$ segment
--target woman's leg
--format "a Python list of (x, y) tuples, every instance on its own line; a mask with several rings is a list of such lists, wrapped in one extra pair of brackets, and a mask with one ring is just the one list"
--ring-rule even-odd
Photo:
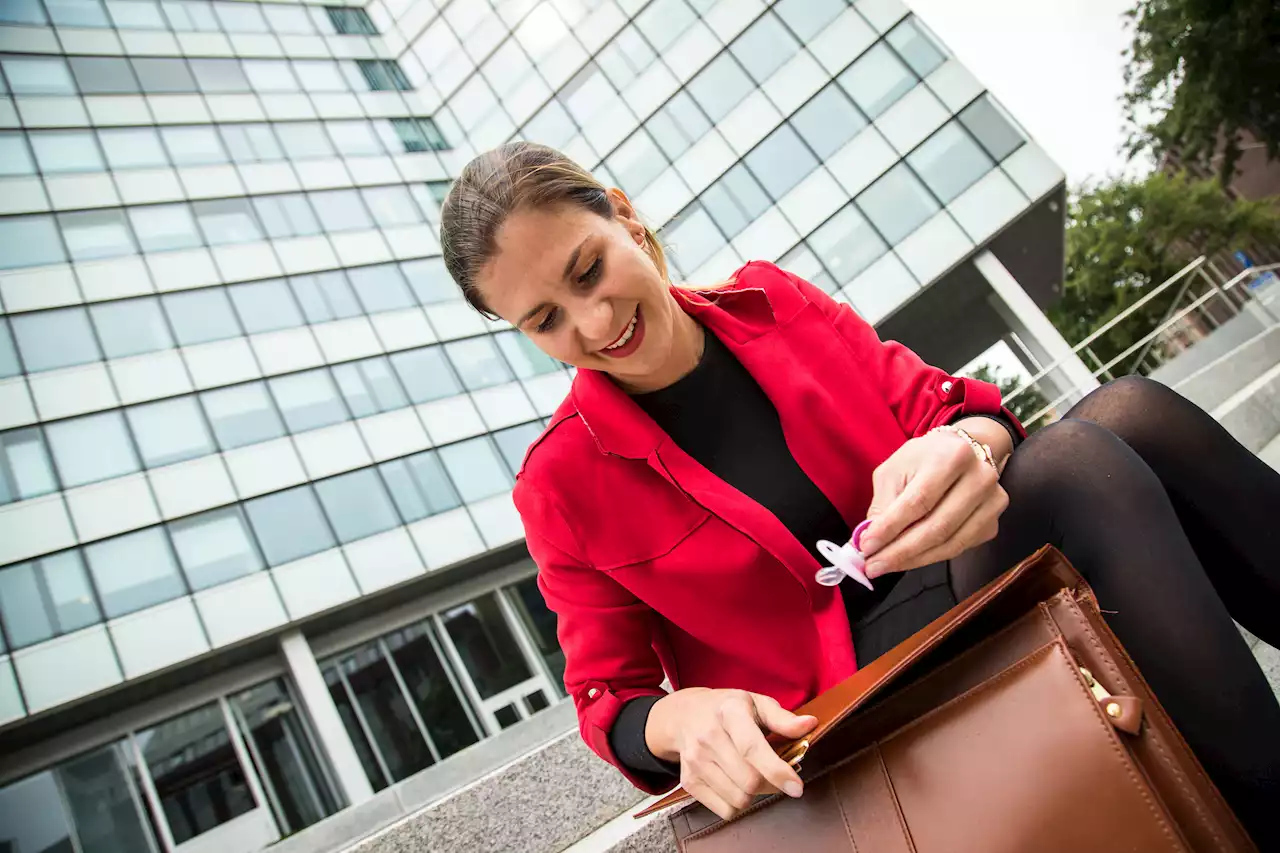
[(1280, 475), (1233, 439), (1210, 415), (1164, 385), (1141, 377), (1125, 377), (1092, 392), (1065, 416), (1098, 424), (1120, 437), (1142, 458), (1160, 480), (1210, 580), (1235, 619), (1272, 646), (1280, 647), (1280, 546)]
[[(1108, 621), (1215, 782), (1262, 849), (1280, 849), (1280, 824), (1274, 812), (1280, 800), (1280, 706), (1182, 528), (1161, 480), (1130, 446), (1099, 425), (1066, 419), (1033, 435), (1014, 453), (1001, 480), (1011, 499), (996, 539), (951, 561), (951, 580), (957, 598), (964, 597), (1047, 542), (1059, 547), (1091, 584)], [(1274, 587), (1253, 583), (1258, 594), (1271, 596), (1256, 608), (1280, 613), (1280, 597), (1268, 592)], [(1225, 559), (1213, 568), (1222, 575), (1246, 569)], [(1228, 586), (1247, 586), (1233, 577)]]

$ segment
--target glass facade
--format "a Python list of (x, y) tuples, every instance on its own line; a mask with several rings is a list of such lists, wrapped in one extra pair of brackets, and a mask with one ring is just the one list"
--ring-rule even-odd
[[(1043, 154), (899, 0), (378, 0), (359, 6), (190, 0), (17, 0), (0, 4), (7, 46), (43, 39), (67, 53), (0, 52), (0, 727), (295, 623), (519, 542), (522, 532), (510, 495), (524, 456), (568, 390), (573, 374), (505, 325), (471, 311), (444, 270), (437, 238), (440, 204), (455, 174), (474, 153), (520, 137), (556, 146), (630, 196), (664, 241), (674, 279), (713, 283), (749, 259), (773, 259), (879, 322), (1045, 194)], [(365, 634), (357, 645), (324, 651), (322, 698), (300, 696), (288, 674), (155, 720), (34, 774), (0, 780), (1, 842), (20, 850), (171, 850), (189, 840), (261, 825), (268, 841), (299, 830), (343, 807), (342, 787), (306, 716), (305, 702), (332, 702), (369, 785), (379, 791), (561, 701), (564, 661), (550, 614), (530, 577)]]

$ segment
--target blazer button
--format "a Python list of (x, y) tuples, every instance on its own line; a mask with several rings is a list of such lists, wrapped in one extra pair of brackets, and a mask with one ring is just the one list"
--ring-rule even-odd
[(600, 692), (597, 688), (592, 688), (588, 690), (587, 695), (589, 699), (593, 699), (597, 698)]
[(948, 380), (943, 382), (940, 387), (943, 393), (949, 394), (953, 387), (953, 382)]

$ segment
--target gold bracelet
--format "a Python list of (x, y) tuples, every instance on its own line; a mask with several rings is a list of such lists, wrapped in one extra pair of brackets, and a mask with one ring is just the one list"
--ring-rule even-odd
[(962, 428), (954, 425), (943, 425), (931, 429), (929, 433), (948, 433), (956, 435), (968, 442), (979, 461), (985, 462), (999, 473), (999, 466), (995, 460), (990, 446), (975, 439), (972, 435)]

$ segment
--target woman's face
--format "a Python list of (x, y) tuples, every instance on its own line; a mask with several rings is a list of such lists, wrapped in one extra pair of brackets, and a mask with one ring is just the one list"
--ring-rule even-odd
[(667, 284), (643, 246), (645, 231), (622, 191), (610, 190), (615, 215), (607, 219), (572, 203), (543, 209), (519, 210), (508, 216), (496, 235), (497, 252), (477, 274), (477, 285), (486, 305), (526, 335), (547, 355), (576, 367), (607, 372), (625, 384), (643, 385), (646, 377), (662, 369), (670, 354), (677, 313), (681, 310), (668, 291)]

